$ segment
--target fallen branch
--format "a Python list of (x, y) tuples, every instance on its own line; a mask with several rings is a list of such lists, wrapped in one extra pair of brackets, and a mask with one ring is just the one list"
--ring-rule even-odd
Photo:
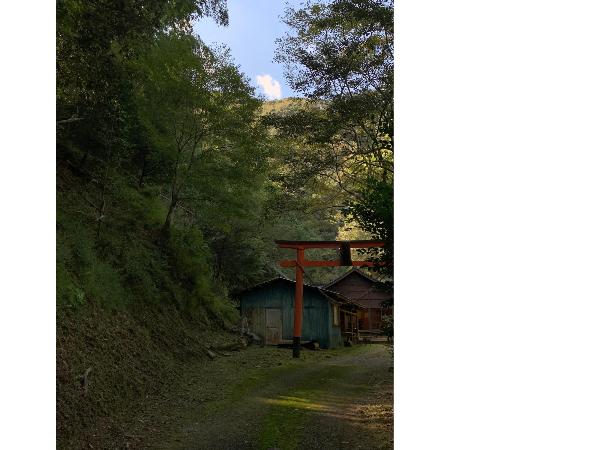
[(59, 120), (57, 121), (57, 125), (79, 121), (84, 119), (80, 117), (71, 116), (73, 117), (71, 117), (67, 119)]
[(84, 390), (84, 395), (87, 395), (89, 383), (89, 376), (92, 370), (92, 367), (88, 367), (84, 373), (84, 374), (79, 377), (82, 389)]

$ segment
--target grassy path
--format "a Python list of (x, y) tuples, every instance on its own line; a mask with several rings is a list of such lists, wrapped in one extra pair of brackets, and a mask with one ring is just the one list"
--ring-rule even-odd
[(300, 360), (292, 360), (289, 350), (270, 348), (252, 348), (214, 361), (202, 367), (197, 367), (172, 397), (153, 402), (143, 418), (137, 420), (138, 429), (132, 431), (131, 448), (182, 449), (277, 449), (285, 450), (304, 449), (392, 449), (392, 374), (389, 370), (391, 362), (387, 348), (381, 345), (368, 345), (320, 352), (304, 351)]

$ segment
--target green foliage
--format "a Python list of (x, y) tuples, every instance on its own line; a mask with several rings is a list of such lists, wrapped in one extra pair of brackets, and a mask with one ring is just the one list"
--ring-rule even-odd
[(126, 246), (124, 246), (118, 263), (123, 269), (123, 283), (127, 290), (129, 296), (137, 301), (143, 301), (149, 303), (156, 303), (160, 301), (162, 297), (162, 287), (164, 280), (168, 275), (167, 269), (160, 254), (145, 243), (137, 239), (131, 239)]
[[(149, 156), (163, 161), (164, 180), (168, 185), (170, 202), (164, 224), (166, 230), (170, 228), (175, 208), (182, 204), (193, 206), (207, 198), (214, 179), (238, 185), (217, 190), (221, 192), (243, 192), (238, 186), (254, 180), (257, 171), (264, 164), (263, 132), (253, 124), (260, 104), (254, 97), (254, 91), (249, 82), (230, 61), (227, 50), (209, 48), (196, 37), (180, 32), (171, 31), (157, 36), (155, 44), (146, 54), (132, 65), (137, 80), (134, 98), (141, 125), (141, 134), (146, 137), (147, 147), (144, 151), (144, 164)], [(229, 205), (235, 206), (233, 201), (229, 201)]]
[(210, 251), (200, 231), (195, 229), (175, 229), (170, 233), (168, 246), (170, 254), (170, 261), (175, 273), (176, 278), (186, 289), (188, 293), (184, 298), (180, 298), (179, 307), (191, 311), (206, 310), (215, 321), (224, 325), (234, 323), (238, 317), (238, 313), (233, 303), (226, 298), (226, 291), (215, 282), (209, 262)]
[(143, 221), (148, 227), (152, 229), (156, 228), (162, 224), (167, 211), (164, 201), (161, 200), (160, 193), (155, 187), (148, 187), (141, 190), (133, 189), (129, 188), (127, 191), (129, 204), (131, 205), (132, 211), (134, 217), (141, 217)]
[(111, 111), (116, 114), (119, 109), (118, 105), (119, 91), (125, 81), (123, 62), (135, 57), (152, 41), (156, 32), (169, 28), (182, 30), (189, 29), (191, 21), (197, 16), (211, 16), (222, 24), (227, 24), (228, 18), (225, 0), (156, 0), (146, 1), (141, 4), (137, 1), (107, 2), (96, 0), (58, 0), (57, 7), (57, 101), (59, 119), (66, 119), (69, 114), (78, 114), (87, 126), (98, 125), (92, 121), (101, 117), (98, 113)]
[(115, 307), (122, 306), (126, 297), (121, 278), (114, 266), (101, 258), (94, 246), (93, 231), (83, 227), (81, 223), (73, 222), (63, 215), (57, 235), (57, 303), (74, 306), (79, 305), (88, 299), (92, 299), (109, 307)]
[[(111, 3), (64, 0), (57, 5), (57, 150), (60, 168), (57, 219), (57, 295), (61, 303), (75, 306), (94, 301), (106, 306), (172, 303), (180, 309), (221, 322), (234, 321), (237, 313), (227, 297), (233, 292), (278, 274), (294, 275), (279, 268), (278, 261), (290, 255), (275, 248), (274, 239), (335, 239), (345, 222), (339, 211), (353, 204), (356, 222), (369, 232), (380, 233), (373, 219), (382, 209), (376, 194), (366, 190), (369, 184), (392, 183), (391, 60), (393, 22), (390, 3), (382, 0), (332, 0), (285, 13), (292, 32), (280, 42), (279, 58), (287, 65), (292, 86), (309, 97), (262, 104), (249, 81), (231, 59), (227, 48), (210, 47), (191, 32), (190, 22), (197, 16), (211, 16), (221, 24), (228, 23), (224, 0), (178, 0)], [(307, 271), (308, 282), (323, 283), (335, 276), (335, 270), (316, 268)]]
[(323, 203), (336, 206), (338, 211), (342, 211), (347, 223), (353, 222), (374, 238), (384, 240), (385, 248), (369, 251), (371, 259), (387, 264), (377, 269), (390, 280), (393, 273), (393, 3), (389, 0), (327, 0), (323, 1), (308, 1), (298, 8), (287, 8), (284, 19), (290, 30), (278, 43), (276, 59), (286, 65), (286, 76), (291, 86), (309, 98), (300, 109), (298, 102), (270, 109), (264, 120), (265, 124), (273, 128), (276, 136), (290, 144), (282, 162), (290, 168), (277, 181), (288, 190), (300, 192), (310, 186), (303, 180), (310, 179), (317, 185)]
[(197, 273), (208, 273), (210, 270), (206, 260), (208, 249), (201, 234), (198, 230), (191, 229), (187, 230), (175, 230), (170, 234), (169, 247), (173, 261), (174, 267), (179, 279), (183, 282), (202, 285), (202, 281), (197, 281)]
[(76, 306), (81, 306), (85, 300), (85, 293), (76, 284), (73, 279), (73, 275), (66, 269), (63, 262), (58, 261), (56, 271), (57, 299), (57, 304), (61, 305)]
[(371, 260), (384, 263), (386, 265), (374, 267), (374, 270), (384, 275), (390, 280), (393, 276), (393, 186), (391, 182), (373, 179), (370, 179), (366, 187), (361, 193), (361, 198), (350, 206), (347, 212), (351, 219), (357, 222), (362, 229), (368, 232), (375, 238), (384, 241), (384, 247), (372, 249), (368, 252), (371, 256)]
[(124, 289), (121, 278), (115, 267), (111, 264), (96, 258), (91, 266), (83, 275), (84, 290), (89, 298), (96, 300), (99, 303), (106, 306), (115, 308), (122, 307), (126, 304), (128, 298)]
[(381, 326), (383, 334), (389, 338), (393, 338), (394, 333), (393, 322), (393, 315), (384, 315), (382, 318), (382, 326)]
[(224, 297), (212, 297), (207, 299), (205, 303), (207, 310), (211, 315), (214, 322), (221, 325), (225, 328), (235, 324), (239, 321), (239, 313), (234, 303), (230, 300)]
[(393, 145), (390, 132), (393, 128), (393, 2), (386, 0), (330, 0), (308, 2), (298, 9), (288, 8), (283, 21), (292, 29), (278, 41), (277, 60), (286, 65), (286, 77), (291, 86), (314, 101), (313, 118), (304, 111), (292, 112), (282, 119), (280, 128), (286, 135), (293, 136), (298, 132), (303, 134), (307, 143), (321, 145), (316, 157), (333, 172), (339, 187), (354, 191), (359, 186), (364, 186), (365, 177), (387, 178), (393, 171), (392, 157)]

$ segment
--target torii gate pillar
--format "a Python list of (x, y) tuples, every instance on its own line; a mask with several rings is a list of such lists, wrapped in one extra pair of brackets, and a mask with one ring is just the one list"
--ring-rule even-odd
[(298, 247), (296, 260), (297, 262), (296, 268), (295, 285), (294, 319), (293, 351), (293, 358), (299, 358), (300, 356), (302, 323), (303, 315), (303, 286), (304, 282), (303, 279), (304, 272), (303, 268), (304, 258), (304, 249)]

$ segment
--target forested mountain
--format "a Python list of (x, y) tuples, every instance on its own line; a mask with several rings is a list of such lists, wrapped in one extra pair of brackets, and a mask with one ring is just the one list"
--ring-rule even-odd
[[(166, 363), (173, 342), (185, 342), (187, 355), (202, 354), (194, 328), (219, 329), (239, 320), (231, 294), (284, 271), (276, 263), (284, 254), (276, 250), (273, 239), (330, 239), (374, 236), (386, 240), (385, 252), (374, 257), (391, 260), (391, 199), (393, 135), (393, 14), (390, 0), (338, 0), (311, 2), (299, 10), (288, 9), (284, 19), (291, 31), (280, 40), (278, 58), (286, 67), (290, 84), (300, 97), (266, 103), (224, 48), (210, 47), (191, 31), (195, 18), (208, 15), (224, 27), (229, 22), (225, 0), (111, 1), (58, 0), (57, 11), (57, 361), (58, 435), (64, 447), (86, 428), (90, 434), (92, 419), (119, 403), (105, 397), (89, 398), (87, 413), (80, 412), (78, 380), (89, 364), (106, 387), (127, 371), (132, 386), (121, 385), (112, 393), (124, 402), (137, 399), (145, 389), (156, 389), (159, 369), (138, 358), (123, 372), (101, 371), (123, 355), (113, 347), (138, 342), (136, 351)], [(334, 270), (313, 269), (307, 272), (308, 282), (321, 283), (338, 275)], [(188, 322), (179, 330), (161, 325), (162, 316)], [(119, 319), (133, 330), (130, 341), (118, 330)]]

